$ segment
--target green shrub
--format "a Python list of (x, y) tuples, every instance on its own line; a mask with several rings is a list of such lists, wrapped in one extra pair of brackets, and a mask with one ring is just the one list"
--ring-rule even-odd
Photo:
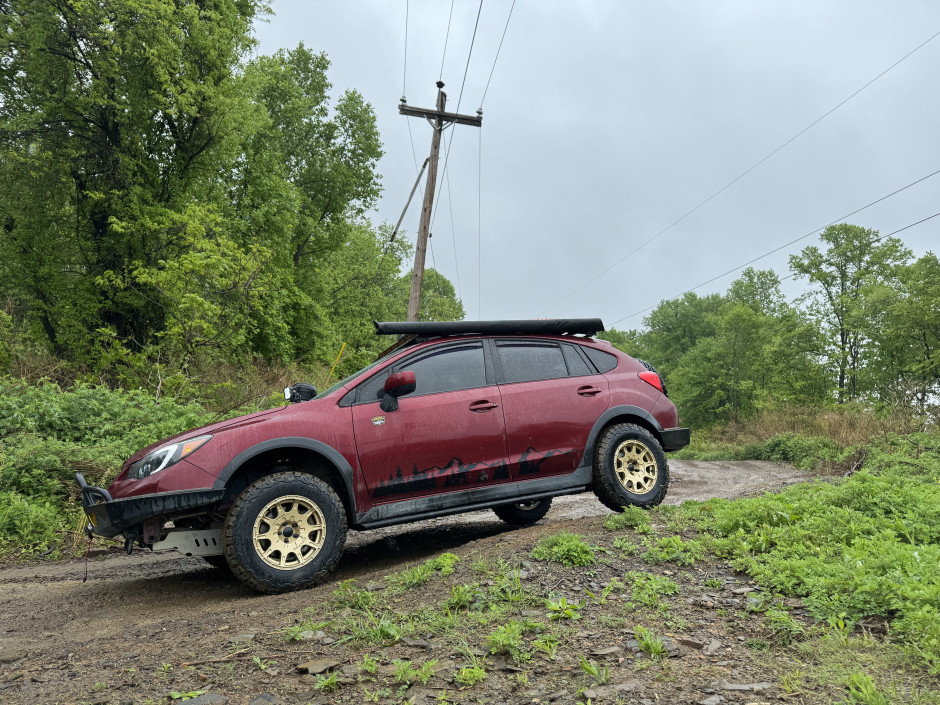
[(660, 608), (666, 603), (661, 602), (661, 597), (674, 595), (679, 592), (678, 584), (667, 577), (653, 575), (648, 573), (632, 571), (625, 574), (624, 581), (627, 587), (631, 589), (631, 597), (633, 601), (647, 607)]
[(0, 492), (0, 554), (0, 556), (17, 549), (31, 554), (58, 544), (61, 540), (63, 531), (67, 526), (66, 518), (60, 508), (54, 502), (47, 500), (31, 500), (16, 492)]
[(734, 501), (712, 500), (704, 504), (698, 526), (714, 535), (714, 549), (770, 591), (799, 595), (816, 620), (843, 619), (850, 624), (865, 616), (878, 615), (892, 619), (893, 633), (903, 642), (910, 654), (932, 673), (940, 673), (940, 494), (940, 436), (921, 434), (905, 438), (890, 438), (867, 455), (866, 468), (841, 481), (796, 485), (778, 494)]
[(799, 468), (808, 470), (817, 468), (825, 462), (841, 460), (851, 453), (851, 449), (846, 449), (828, 437), (820, 436), (812, 436), (790, 433), (780, 433), (764, 441), (741, 445), (725, 442), (716, 444), (694, 439), (690, 446), (674, 454), (673, 457), (690, 460), (712, 461), (717, 460), (767, 460), (781, 462), (789, 462)]
[(538, 560), (550, 561), (559, 563), (569, 567), (590, 565), (596, 561), (593, 548), (582, 540), (581, 534), (572, 534), (563, 530), (557, 534), (541, 538), (531, 553), (532, 557)]
[(684, 541), (678, 535), (659, 539), (643, 556), (644, 561), (651, 564), (666, 562), (672, 562), (682, 565), (694, 565), (695, 561), (701, 559), (704, 555), (704, 549), (699, 541), (695, 540)]
[(50, 382), (34, 385), (0, 377), (0, 485), (5, 491), (0, 496), (0, 539), (3, 552), (29, 551), (49, 544), (62, 545), (62, 529), (81, 525), (73, 474), (81, 471), (92, 484), (107, 485), (114, 477), (125, 459), (141, 448), (167, 437), (209, 422), (212, 418), (197, 404), (179, 404), (171, 399), (155, 400), (142, 391), (121, 391), (82, 383), (66, 390)]
[(604, 522), (602, 527), (609, 531), (618, 531), (628, 527), (630, 528), (647, 527), (650, 523), (650, 517), (647, 511), (636, 506), (632, 505), (628, 505), (623, 508), (622, 513), (610, 515)]

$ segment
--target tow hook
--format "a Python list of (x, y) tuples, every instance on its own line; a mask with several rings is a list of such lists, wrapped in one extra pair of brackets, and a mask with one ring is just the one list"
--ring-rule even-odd
[(133, 551), (134, 545), (138, 537), (138, 534), (136, 530), (129, 530), (121, 533), (125, 539), (125, 550), (128, 555), (132, 555)]

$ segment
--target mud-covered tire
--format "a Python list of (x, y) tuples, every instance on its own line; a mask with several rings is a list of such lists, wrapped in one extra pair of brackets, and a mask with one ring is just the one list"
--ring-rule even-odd
[(227, 515), (222, 534), (224, 555), (235, 576), (258, 592), (280, 593), (307, 588), (322, 582), (334, 568), (343, 551), (347, 532), (346, 515), (341, 501), (333, 489), (321, 480), (301, 472), (287, 471), (269, 475), (253, 483), (236, 498)]
[(498, 518), (511, 525), (518, 526), (526, 526), (534, 524), (543, 518), (549, 510), (552, 502), (551, 498), (526, 502), (521, 502), (493, 507), (494, 512)]
[(229, 570), (229, 565), (224, 555), (212, 555), (208, 556), (200, 556), (204, 561), (214, 568), (222, 570)]
[(599, 500), (610, 509), (620, 512), (627, 505), (651, 508), (660, 504), (666, 495), (669, 483), (669, 470), (665, 454), (656, 438), (647, 430), (634, 424), (620, 423), (610, 427), (603, 432), (595, 449), (592, 480), (592, 488)]

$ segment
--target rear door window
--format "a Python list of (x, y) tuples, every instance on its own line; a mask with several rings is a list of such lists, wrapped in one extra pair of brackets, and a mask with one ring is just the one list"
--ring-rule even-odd
[(497, 348), (505, 383), (512, 383), (561, 378), (568, 376), (568, 370), (560, 347), (556, 343), (524, 342), (497, 342)]

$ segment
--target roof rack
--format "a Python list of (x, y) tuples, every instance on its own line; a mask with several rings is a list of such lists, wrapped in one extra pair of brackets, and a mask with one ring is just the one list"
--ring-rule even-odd
[(603, 323), (599, 318), (580, 319), (512, 320), (478, 321), (374, 322), (376, 335), (388, 335), (439, 336), (469, 334), (495, 335), (506, 334), (540, 334), (563, 335), (581, 335), (592, 336), (605, 330)]

